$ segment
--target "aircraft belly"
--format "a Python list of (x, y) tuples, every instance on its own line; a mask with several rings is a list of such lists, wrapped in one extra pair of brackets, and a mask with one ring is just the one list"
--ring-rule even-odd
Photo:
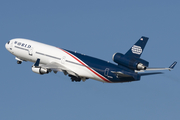
[(65, 64), (67, 65), (64, 65), (79, 76), (81, 77), (94, 79), (99, 81), (104, 82), (104, 80), (103, 80), (95, 74), (89, 69), (93, 69), (87, 66), (82, 65), (78, 63), (76, 63), (78, 62), (72, 59), (68, 59)]
[(84, 77), (93, 79), (103, 82), (111, 82), (108, 79), (93, 69), (89, 66), (82, 60), (75, 55), (71, 53), (70, 52), (59, 48), (61, 50), (66, 54), (62, 54), (65, 56), (66, 56), (65, 61), (63, 64), (68, 68), (75, 72), (76, 73), (81, 77)]

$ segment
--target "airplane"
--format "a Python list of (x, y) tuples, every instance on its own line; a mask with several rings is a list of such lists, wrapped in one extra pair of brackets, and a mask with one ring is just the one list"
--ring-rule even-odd
[(67, 75), (71, 78), (72, 82), (76, 82), (85, 81), (88, 79), (93, 79), (101, 82), (108, 83), (119, 83), (137, 81), (141, 80), (141, 76), (152, 75), (156, 74), (160, 74), (163, 72), (153, 72), (147, 73), (146, 71), (168, 70), (172, 70), (176, 66), (177, 62), (175, 61), (170, 67), (166, 68), (149, 68), (149, 62), (145, 60), (140, 58), (143, 51), (149, 38), (148, 37), (142, 36), (125, 54), (119, 53), (115, 53), (112, 58), (116, 64), (93, 57), (79, 53), (64, 49), (53, 46), (23, 38), (16, 38), (11, 40), (5, 44), (5, 48), (12, 54), (14, 55), (16, 60), (17, 60), (17, 64), (21, 64), (24, 61), (29, 61), (34, 63), (32, 67), (33, 72), (41, 75), (50, 73), (52, 70), (55, 74), (59, 71)]

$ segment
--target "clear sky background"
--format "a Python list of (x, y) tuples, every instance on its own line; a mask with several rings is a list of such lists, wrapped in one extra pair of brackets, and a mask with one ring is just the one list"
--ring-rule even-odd
[(85, 82), (76, 83), (71, 81), (69, 77), (60, 72), (56, 74), (39, 75), (32, 72), (31, 67), (33, 63), (27, 62), (17, 66), (15, 57), (8, 52), (5, 48), (5, 43), (14, 38), (26, 38), (63, 48), (100, 58), (112, 62), (112, 55), (116, 52), (124, 53), (142, 36), (146, 36), (150, 38), (143, 54), (142, 58), (149, 61), (151, 67), (168, 67), (175, 61), (180, 62), (180, 12), (180, 1), (178, 0), (122, 0), (68, 0), (64, 1), (60, 0), (0, 0), (0, 36), (1, 66), (0, 73), (1, 77), (0, 82), (0, 120), (92, 120), (175, 120), (180, 119), (180, 81), (179, 72), (180, 68), (178, 63), (173, 72), (165, 71), (166, 74), (142, 77), (141, 81), (126, 83), (119, 83), (113, 84), (103, 83), (90, 79)]

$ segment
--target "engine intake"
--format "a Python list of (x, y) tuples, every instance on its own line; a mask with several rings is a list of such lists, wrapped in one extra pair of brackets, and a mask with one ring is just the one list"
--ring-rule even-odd
[(49, 72), (50, 71), (46, 68), (38, 67), (32, 66), (32, 71), (35, 73), (43, 75), (44, 74), (48, 74)]
[(131, 58), (127, 57), (124, 55), (120, 53), (116, 53), (112, 56), (114, 57), (112, 58), (114, 62), (115, 62), (119, 65), (121, 65), (129, 68), (135, 70), (145, 70), (148, 66), (149, 64), (150, 63), (142, 59), (138, 58)]

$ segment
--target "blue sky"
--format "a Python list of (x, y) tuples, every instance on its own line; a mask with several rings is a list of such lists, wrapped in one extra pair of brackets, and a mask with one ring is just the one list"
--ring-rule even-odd
[(151, 67), (168, 67), (174, 61), (180, 61), (179, 52), (180, 14), (180, 1), (176, 0), (172, 1), (153, 0), (149, 1), (139, 0), (134, 1), (128, 0), (68, 0), (64, 1), (54, 0), (39, 1), (35, 0), (28, 1), (22, 0), (0, 0), (0, 30), (1, 68), (0, 91), (0, 120), (30, 120), (34, 119), (43, 120), (70, 120), (74, 119), (83, 120), (117, 120), (121, 119), (130, 120), (147, 120), (158, 119), (169, 120), (180, 119), (180, 94), (180, 88), (179, 65), (171, 72), (168, 71), (164, 74), (144, 77), (138, 82), (111, 84), (102, 83), (91, 79), (85, 82), (75, 83), (71, 82), (70, 78), (61, 73), (56, 74), (40, 75), (36, 74), (31, 71), (31, 67), (33, 63), (25, 62), (21, 65), (17, 65), (13, 55), (10, 54), (4, 47), (5, 43), (14, 38), (26, 38), (75, 51), (103, 59), (112, 62), (112, 55), (116, 52), (124, 53), (142, 36), (146, 36), (150, 38), (142, 56), (142, 58), (149, 61)]

